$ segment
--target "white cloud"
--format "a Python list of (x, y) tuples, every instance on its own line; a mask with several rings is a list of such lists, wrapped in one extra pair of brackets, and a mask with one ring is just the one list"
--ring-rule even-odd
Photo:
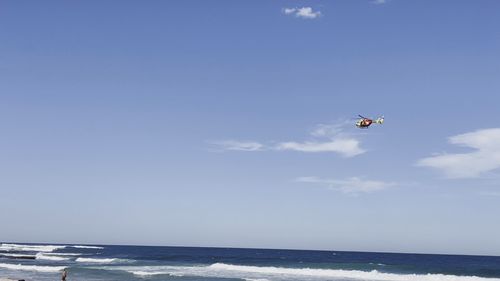
[(212, 144), (218, 146), (222, 149), (224, 150), (243, 151), (259, 151), (264, 149), (264, 145), (260, 143), (251, 141), (244, 141), (226, 140), (222, 140), (224, 141), (219, 141), (209, 142)]
[(345, 132), (347, 126), (352, 126), (352, 122), (347, 121), (339, 121), (334, 124), (318, 124), (310, 134), (314, 139), (309, 141), (301, 142), (291, 141), (278, 143), (274, 148), (278, 150), (290, 150), (304, 152), (310, 152), (314, 153), (319, 152), (331, 152), (338, 153), (345, 157), (352, 157), (363, 153), (366, 151), (360, 147), (360, 141), (352, 135)]
[(373, 4), (378, 4), (376, 5), (386, 4), (387, 2), (387, 0), (374, 0), (370, 2)]
[(490, 129), (484, 129), (455, 136), (449, 138), (449, 142), (454, 145), (472, 148), (474, 151), (464, 153), (446, 154), (442, 154), (421, 159), (417, 162), (417, 166), (430, 167), (441, 171), (449, 178), (476, 178), (481, 176), (485, 173), (496, 170), (500, 168), (500, 128), (492, 128)]
[(341, 135), (344, 128), (347, 125), (351, 123), (344, 122), (340, 122), (336, 124), (321, 124), (317, 125), (315, 129), (311, 132), (311, 135), (315, 137), (329, 137)]
[(319, 17), (321, 14), (321, 12), (319, 11), (314, 12), (312, 8), (310, 7), (302, 7), (304, 8), (299, 8), (296, 14), (297, 17), (312, 19)]
[(218, 146), (223, 150), (256, 151), (266, 150), (281, 151), (296, 151), (310, 153), (330, 152), (337, 153), (345, 157), (352, 157), (366, 152), (360, 145), (360, 141), (354, 136), (345, 132), (346, 126), (352, 126), (351, 122), (341, 121), (333, 125), (319, 124), (310, 134), (311, 138), (309, 140), (297, 142), (298, 141), (289, 141), (265, 144), (258, 142), (248, 141), (226, 140), (211, 142), (213, 144)]
[(300, 177), (295, 180), (299, 182), (319, 184), (327, 187), (330, 189), (352, 194), (359, 193), (369, 193), (386, 189), (397, 184), (393, 182), (376, 181), (372, 180), (365, 180), (357, 177), (353, 177), (346, 179), (342, 180), (334, 179), (325, 179), (314, 177)]
[(291, 150), (303, 152), (335, 152), (340, 154), (346, 157), (352, 157), (361, 154), (366, 151), (360, 148), (360, 143), (358, 140), (351, 138), (346, 138), (344, 139), (336, 139), (325, 142), (287, 142), (279, 143), (276, 148), (279, 150)]
[(307, 19), (313, 19), (317, 18), (321, 16), (321, 12), (319, 11), (315, 11), (310, 7), (302, 7), (300, 8), (283, 8), (282, 10), (284, 14), (289, 15), (295, 15), (295, 17)]

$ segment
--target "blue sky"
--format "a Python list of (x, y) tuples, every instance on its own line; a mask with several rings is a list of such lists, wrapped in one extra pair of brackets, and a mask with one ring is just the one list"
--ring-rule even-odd
[[(1, 241), (253, 247), (443, 253), (500, 254), (500, 203), (500, 128), (497, 117), (500, 100), (500, 1), (467, 1), (339, 0), (335, 1), (47, 1), (41, 2), (3, 1), (0, 6), (0, 190)], [(354, 128), (356, 114), (371, 116), (386, 115), (385, 123), (365, 131)]]

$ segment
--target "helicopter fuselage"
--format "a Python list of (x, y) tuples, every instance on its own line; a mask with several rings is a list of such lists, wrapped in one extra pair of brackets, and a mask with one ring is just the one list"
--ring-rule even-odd
[(366, 118), (361, 118), (363, 119), (359, 119), (356, 123), (356, 126), (360, 128), (368, 128), (373, 122), (373, 120)]

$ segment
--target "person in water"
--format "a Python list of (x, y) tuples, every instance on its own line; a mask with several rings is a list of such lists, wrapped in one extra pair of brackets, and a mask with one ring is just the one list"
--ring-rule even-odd
[(62, 281), (66, 281), (67, 273), (66, 269), (63, 269), (61, 279)]

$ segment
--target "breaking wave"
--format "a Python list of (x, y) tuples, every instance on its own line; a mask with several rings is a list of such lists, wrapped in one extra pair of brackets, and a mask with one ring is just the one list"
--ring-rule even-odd
[(44, 255), (57, 256), (77, 256), (84, 255), (86, 254), (76, 253), (60, 253), (54, 252), (50, 252), (48, 253), (44, 253)]
[(76, 262), (89, 263), (110, 263), (125, 262), (130, 261), (125, 259), (111, 258), (82, 258), (80, 257), (75, 260)]
[(42, 252), (51, 252), (55, 250), (67, 248), (63, 245), (34, 245), (14, 244), (2, 243), (0, 246), (0, 250), (5, 251), (21, 251)]
[(146, 276), (163, 275), (176, 276), (180, 277), (185, 276), (182, 274), (178, 274), (170, 272), (171, 273), (162, 271), (157, 272), (153, 271), (129, 271), (129, 273), (131, 273), (135, 275), (142, 276)]
[(33, 271), (40, 272), (57, 272), (62, 270), (66, 267), (62, 266), (44, 266), (28, 265), (14, 264), (10, 264), (0, 263), (0, 268), (3, 268), (11, 270)]
[(79, 245), (78, 245), (73, 245), (69, 247), (75, 248), (86, 249), (104, 249), (104, 247), (96, 246)]
[(216, 263), (208, 266), (163, 266), (125, 267), (105, 268), (111, 270), (123, 270), (138, 276), (148, 276), (159, 275), (182, 276), (217, 277), (222, 278), (235, 278), (249, 280), (303, 280), (307, 279), (322, 280), (343, 280), (347, 279), (358, 280), (389, 281), (500, 281), (500, 278), (490, 278), (471, 276), (462, 276), (438, 274), (407, 274), (385, 273), (374, 270), (370, 271), (331, 269), (299, 268), (271, 267), (250, 266)]
[(66, 261), (70, 259), (68, 258), (57, 256), (55, 256), (45, 255), (41, 253), (37, 253), (36, 255), (36, 259), (39, 260), (43, 260), (60, 261)]
[(343, 278), (367, 280), (394, 281), (477, 281), (481, 280), (496, 281), (500, 281), (498, 278), (487, 278), (472, 276), (462, 276), (438, 274), (405, 274), (385, 273), (374, 270), (370, 271), (349, 270), (327, 269), (299, 268), (264, 267), (235, 265), (220, 263), (215, 263), (217, 264), (210, 265), (209, 268), (223, 272), (225, 271), (247, 273), (253, 274), (290, 276), (291, 277), (298, 276), (334, 278)]
[(99, 246), (77, 245), (41, 245), (21, 244), (1, 243), (0, 246), (0, 250), (3, 251), (21, 251), (44, 252), (53, 252), (53, 251), (62, 249), (70, 247), (72, 248), (85, 249), (104, 249), (104, 247)]

